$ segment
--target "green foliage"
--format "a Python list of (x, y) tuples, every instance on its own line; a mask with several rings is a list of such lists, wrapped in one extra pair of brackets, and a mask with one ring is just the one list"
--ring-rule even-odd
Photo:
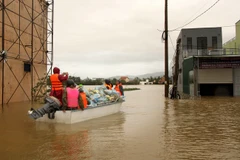
[(34, 101), (42, 103), (44, 103), (44, 99), (47, 95), (47, 79), (50, 79), (48, 78), (50, 77), (46, 76), (45, 77), (38, 79), (38, 81), (36, 85), (32, 88), (33, 96), (34, 97), (32, 97)]
[[(87, 78), (83, 80), (81, 80), (79, 84), (82, 83), (80, 84), (87, 85), (102, 85), (104, 81), (104, 79), (98, 78), (94, 80), (90, 79), (91, 78)], [(76, 84), (78, 84), (77, 82)]]
[(116, 84), (117, 80), (118, 79), (114, 78), (110, 81), (114, 84)]
[(136, 90), (140, 90), (140, 88), (124, 88), (124, 91), (131, 91)]
[[(104, 79), (100, 78), (95, 79), (91, 79), (87, 77), (86, 79), (82, 79), (79, 77), (73, 76), (69, 76), (69, 79), (73, 79), (74, 81), (77, 85), (81, 84), (86, 85), (102, 85), (104, 83)], [(150, 81), (148, 82), (153, 82), (153, 84), (160, 84), (158, 83), (159, 81), (162, 77), (158, 76), (159, 77), (154, 77), (150, 76), (152, 77), (140, 79), (141, 78), (137, 77), (133, 79), (128, 82), (126, 82), (123, 80), (121, 80), (121, 83), (124, 85), (137, 85), (141, 82), (139, 81), (146, 81), (147, 79)], [(115, 85), (117, 80), (119, 79), (114, 78), (112, 79), (110, 79), (112, 84), (114, 84)], [(48, 75), (47, 80), (47, 85), (51, 85), (50, 78)], [(169, 82), (171, 83), (171, 78), (169, 78)]]
[(69, 76), (69, 79), (72, 79), (76, 84), (80, 84), (81, 82), (81, 78), (79, 77)]

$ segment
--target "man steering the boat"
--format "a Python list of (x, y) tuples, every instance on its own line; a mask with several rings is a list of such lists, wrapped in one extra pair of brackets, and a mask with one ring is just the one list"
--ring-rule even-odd
[(68, 72), (63, 72), (65, 73), (60, 74), (60, 69), (58, 67), (54, 67), (53, 69), (53, 73), (50, 77), (51, 85), (51, 89), (50, 96), (54, 96), (55, 97), (62, 103), (63, 88), (63, 84), (62, 83), (68, 79)]

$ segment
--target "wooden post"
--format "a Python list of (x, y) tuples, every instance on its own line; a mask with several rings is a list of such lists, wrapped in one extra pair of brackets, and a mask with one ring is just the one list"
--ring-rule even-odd
[(165, 97), (168, 97), (169, 91), (169, 83), (168, 68), (168, 0), (165, 0)]
[[(2, 0), (2, 27), (1, 25), (2, 29), (2, 38), (1, 36), (2, 40), (2, 54), (5, 49), (5, 44), (4, 46), (5, 42), (5, 4), (4, 0)], [(3, 109), (4, 99), (4, 84), (5, 86), (4, 82), (5, 84), (4, 79), (5, 78), (4, 75), (5, 71), (4, 66), (4, 61), (5, 61), (2, 56), (2, 92), (1, 90), (2, 94), (2, 107)]]

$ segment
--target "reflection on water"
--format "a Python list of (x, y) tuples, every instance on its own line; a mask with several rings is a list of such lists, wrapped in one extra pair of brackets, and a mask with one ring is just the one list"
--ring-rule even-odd
[[(120, 113), (88, 121), (70, 125), (62, 124), (51, 124), (40, 122), (36, 122), (27, 116), (27, 110), (32, 106), (31, 103), (16, 103), (4, 106), (4, 110), (0, 111), (0, 155), (1, 159), (6, 160), (10, 159), (43, 160), (48, 159), (52, 160), (67, 159), (73, 160), (77, 159), (86, 160), (106, 160), (115, 159), (123, 160), (127, 159), (136, 160), (144, 160), (149, 159), (154, 160), (165, 159), (163, 160), (194, 159), (240, 159), (240, 98), (218, 97), (204, 97), (194, 100), (171, 100), (165, 99), (163, 95), (164, 91), (163, 86), (158, 86), (150, 85), (148, 86), (133, 86), (136, 87), (141, 87), (141, 91), (132, 91), (126, 92), (126, 102), (124, 103)], [(39, 105), (34, 104), (36, 109)]]
[(42, 150), (44, 154), (45, 157), (48, 157), (48, 159), (55, 159), (53, 158), (60, 159), (71, 159), (69, 160), (83, 159), (90, 158), (91, 157), (89, 145), (88, 146), (89, 140), (89, 136), (88, 138), (89, 132), (86, 130), (74, 134), (68, 135), (55, 135), (50, 144), (47, 143), (39, 147), (39, 150)]
[(166, 159), (185, 159), (183, 158), (192, 159), (240, 159), (239, 149), (240, 149), (240, 98), (232, 98), (213, 97), (209, 98), (204, 98), (196, 100), (167, 101), (164, 111), (164, 124), (163, 128), (164, 140), (164, 149), (168, 154)]

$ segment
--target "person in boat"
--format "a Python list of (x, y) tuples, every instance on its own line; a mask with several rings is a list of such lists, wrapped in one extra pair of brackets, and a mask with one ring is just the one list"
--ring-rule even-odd
[(115, 86), (114, 90), (115, 89), (121, 96), (124, 96), (124, 92), (122, 84), (120, 80), (117, 80)]
[(50, 96), (53, 96), (56, 97), (62, 104), (63, 85), (62, 83), (68, 79), (68, 72), (63, 72), (65, 73), (60, 74), (60, 69), (58, 67), (54, 67), (53, 70), (53, 74), (50, 76), (51, 88)]
[(84, 109), (86, 109), (88, 104), (89, 104), (88, 101), (87, 97), (83, 89), (83, 87), (81, 83), (79, 86), (79, 93), (82, 99), (84, 107)]
[(84, 106), (82, 98), (80, 95), (80, 94), (73, 80), (72, 79), (68, 79), (66, 82), (66, 87), (63, 92), (62, 101), (62, 109), (63, 111), (68, 110), (73, 110), (80, 109), (84, 110)]
[(104, 86), (105, 84), (105, 86), (108, 90), (112, 90), (113, 86), (113, 85), (110, 80), (106, 79), (105, 82)]

